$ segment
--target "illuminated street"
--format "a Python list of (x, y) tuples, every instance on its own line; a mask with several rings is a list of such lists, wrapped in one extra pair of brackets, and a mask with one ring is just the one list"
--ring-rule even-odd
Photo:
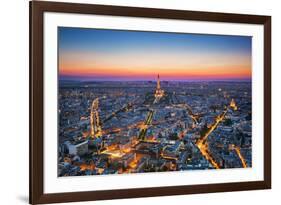
[(207, 142), (206, 142), (209, 135), (215, 130), (219, 123), (223, 120), (225, 116), (227, 111), (224, 111), (224, 112), (215, 118), (215, 121), (202, 137), (199, 139), (198, 140), (196, 144), (197, 146), (200, 150), (203, 156), (212, 164), (214, 168), (218, 169), (220, 168), (218, 164), (209, 153)]

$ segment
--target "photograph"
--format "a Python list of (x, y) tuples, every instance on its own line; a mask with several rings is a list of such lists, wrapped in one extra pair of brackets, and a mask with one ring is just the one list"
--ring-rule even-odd
[[(29, 1), (29, 72), (26, 78), (29, 82), (29, 145), (28, 149), (29, 195), (29, 204), (61, 203), (105, 200), (120, 199), (155, 197), (169, 196), (271, 189), (272, 185), (271, 131), (272, 100), (271, 84), (272, 32), (271, 13), (228, 10), (215, 4), (213, 9), (192, 9), (189, 4), (179, 7), (159, 7), (157, 3), (151, 2), (151, 6), (133, 5), (121, 5), (40, 1)], [(224, 203), (239, 203), (234, 200), (228, 200)], [(14, 126), (13, 120), (6, 121)], [(7, 97), (17, 92), (10, 92)], [(212, 200), (217, 204), (219, 200)]]
[(225, 169), (243, 169), (252, 167), (252, 36), (240, 35), (222, 35), (190, 33), (106, 29), (58, 26), (57, 31), (58, 84), (57, 103), (58, 128), (57, 177), (120, 174), (140, 174), (156, 172), (176, 172), (180, 171), (189, 172)]

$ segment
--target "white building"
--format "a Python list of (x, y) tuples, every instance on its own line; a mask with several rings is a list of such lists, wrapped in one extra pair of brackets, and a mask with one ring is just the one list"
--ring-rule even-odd
[(71, 144), (69, 141), (65, 142), (66, 145), (69, 151), (69, 154), (73, 155), (77, 155), (81, 156), (88, 153), (88, 140), (75, 144)]

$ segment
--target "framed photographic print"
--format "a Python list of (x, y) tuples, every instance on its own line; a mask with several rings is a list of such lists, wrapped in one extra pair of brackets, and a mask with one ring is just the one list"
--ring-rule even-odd
[(260, 189), (271, 189), (271, 16), (266, 16), (157, 9), (49, 2), (30, 1), (30, 203), (33, 204), (157, 196), (232, 191)]

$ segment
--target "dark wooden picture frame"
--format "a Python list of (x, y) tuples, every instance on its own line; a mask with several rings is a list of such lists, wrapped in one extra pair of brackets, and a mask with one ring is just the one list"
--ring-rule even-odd
[[(30, 166), (30, 204), (36, 204), (62, 202), (68, 202), (98, 200), (113, 199), (175, 195), (218, 192), (235, 191), (261, 189), (271, 189), (271, 16), (248, 15), (204, 12), (175, 10), (110, 6), (83, 4), (31, 1), (30, 6), (30, 101)], [(63, 193), (45, 194), (43, 190), (44, 185), (43, 176), (43, 119), (43, 83), (44, 79), (43, 72), (43, 16), (44, 12), (58, 12), (67, 13), (90, 14), (135, 17), (142, 17), (166, 19), (174, 19), (204, 21), (253, 24), (258, 24), (263, 25), (264, 31), (264, 130), (264, 180), (247, 182), (194, 185), (178, 186), (146, 188), (127, 189), (103, 191), (93, 191), (81, 192)]]

